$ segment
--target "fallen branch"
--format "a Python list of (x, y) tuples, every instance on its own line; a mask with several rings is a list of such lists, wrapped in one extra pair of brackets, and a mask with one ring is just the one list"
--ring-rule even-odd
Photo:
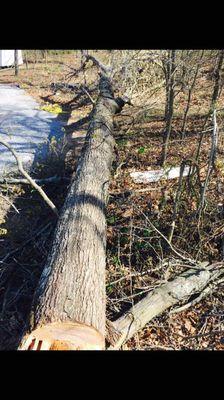
[(81, 86), (81, 90), (87, 95), (93, 105), (95, 105), (96, 102), (95, 102), (87, 89), (83, 86)]
[[(46, 178), (40, 179), (33, 179), (33, 181), (37, 184), (44, 184), (59, 183), (63, 181), (70, 181), (70, 178), (64, 177), (53, 176), (53, 177)], [(30, 182), (26, 179), (8, 178), (0, 178), (0, 184), (30, 184)]]
[(90, 59), (93, 63), (93, 64), (97, 66), (102, 74), (104, 74), (108, 76), (112, 72), (112, 68), (111, 67), (104, 64), (98, 59), (95, 57), (87, 53), (89, 52), (85, 50), (82, 50), (82, 53), (85, 60), (87, 63)]
[(19, 172), (23, 175), (30, 184), (32, 186), (36, 189), (44, 200), (56, 215), (58, 216), (58, 211), (56, 207), (43, 190), (34, 180), (35, 179), (31, 178), (29, 174), (24, 170), (22, 162), (19, 156), (12, 147), (12, 146), (3, 139), (1, 137), (0, 141), (0, 145), (1, 144), (9, 149), (8, 150), (12, 153), (16, 160), (18, 167)]
[(13, 203), (8, 199), (4, 196), (0, 194), (0, 197), (5, 201), (11, 206), (12, 206), (17, 213), (19, 213), (19, 211)]
[(211, 282), (221, 277), (224, 273), (224, 264), (219, 263), (210, 266), (206, 269), (198, 270), (191, 269), (182, 273), (182, 274), (173, 280), (162, 285), (148, 294), (128, 311), (118, 319), (112, 323), (108, 323), (108, 332), (107, 339), (110, 344), (109, 350), (119, 349), (122, 345), (146, 325), (150, 321), (155, 317), (176, 304), (185, 301), (192, 296), (203, 291), (206, 295), (206, 289)]
[(224, 277), (221, 278), (210, 283), (209, 284), (196, 298), (180, 307), (174, 309), (170, 311), (170, 314), (173, 314), (178, 313), (184, 311), (193, 306), (202, 300), (202, 299), (210, 294), (212, 294), (219, 284), (224, 282)]
[[(156, 170), (139, 172), (134, 172), (130, 173), (130, 175), (136, 183), (147, 183), (156, 182), (162, 179), (174, 179), (180, 177), (181, 167), (171, 167), (169, 168), (160, 170)], [(183, 173), (183, 176), (188, 176), (189, 172), (189, 166), (185, 166)]]

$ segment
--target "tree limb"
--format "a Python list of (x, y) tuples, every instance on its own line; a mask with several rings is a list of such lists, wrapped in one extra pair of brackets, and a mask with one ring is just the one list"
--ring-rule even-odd
[[(34, 179), (32, 180), (38, 184), (44, 184), (55, 183), (59, 183), (63, 181), (70, 181), (70, 178), (66, 177), (54, 176), (51, 177), (39, 179)], [(0, 184), (4, 185), (5, 184), (30, 184), (30, 182), (26, 179), (8, 178), (0, 178)]]
[(30, 184), (32, 186), (38, 191), (41, 196), (52, 210), (58, 217), (58, 211), (56, 207), (43, 190), (30, 176), (24, 169), (23, 166), (22, 162), (19, 156), (12, 147), (12, 146), (3, 139), (1, 137), (0, 141), (0, 145), (1, 144), (9, 149), (8, 150), (12, 153), (16, 160), (19, 172), (25, 177)]
[(201, 292), (205, 295), (211, 293), (207, 286), (217, 278), (217, 283), (223, 282), (224, 267), (223, 263), (216, 263), (204, 269), (198, 270), (191, 269), (184, 272), (173, 280), (162, 285), (148, 294), (140, 301), (132, 307), (118, 319), (112, 323), (108, 324), (108, 331), (107, 339), (110, 344), (109, 350), (119, 349), (122, 345), (147, 324), (152, 319), (171, 307), (180, 302), (183, 301), (195, 294)]

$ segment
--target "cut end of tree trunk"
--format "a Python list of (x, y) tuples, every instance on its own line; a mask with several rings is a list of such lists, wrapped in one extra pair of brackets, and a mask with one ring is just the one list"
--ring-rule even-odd
[(38, 328), (25, 336), (22, 341), (18, 349), (19, 350), (88, 350), (103, 350), (105, 347), (105, 342), (104, 338), (97, 330), (92, 327), (80, 323), (72, 322), (58, 322), (54, 323), (51, 323)]

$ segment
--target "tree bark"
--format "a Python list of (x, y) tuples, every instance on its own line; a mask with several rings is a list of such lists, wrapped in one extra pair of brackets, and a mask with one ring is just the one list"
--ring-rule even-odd
[(112, 323), (108, 321), (107, 325), (108, 329), (107, 341), (111, 344), (109, 350), (119, 349), (122, 345), (141, 329), (150, 321), (155, 317), (159, 315), (166, 310), (182, 301), (186, 301), (191, 296), (199, 293), (199, 299), (203, 298), (202, 297), (199, 292), (207, 294), (212, 293), (207, 286), (213, 283), (218, 282), (221, 276), (223, 277), (224, 271), (222, 262), (216, 265), (212, 265), (204, 269), (189, 269), (173, 280), (162, 285), (148, 294), (118, 319)]
[[(222, 50), (219, 52), (217, 65), (214, 70), (214, 84), (211, 102), (209, 111), (206, 117), (202, 128), (202, 132), (204, 131), (209, 117), (214, 111), (216, 107), (218, 98), (219, 98), (221, 82), (221, 73), (224, 57), (224, 50)], [(202, 133), (200, 137), (199, 141), (195, 158), (196, 161), (198, 161), (200, 155), (202, 144), (204, 137), (204, 133)]]
[(56, 228), (52, 249), (40, 279), (35, 295), (28, 323), (27, 332), (21, 342), (19, 349), (24, 350), (31, 349), (35, 350), (50, 349), (64, 350), (69, 349), (105, 349), (105, 325), (106, 305), (105, 282), (106, 246), (106, 228), (105, 209), (111, 169), (113, 159), (114, 139), (112, 135), (113, 127), (113, 115), (120, 111), (125, 102), (120, 99), (115, 100), (109, 79), (105, 76), (101, 76), (99, 86), (100, 94), (94, 109), (92, 120), (89, 127), (77, 170), (72, 182)]
[(169, 70), (168, 75), (168, 81), (167, 86), (168, 84), (166, 99), (166, 108), (165, 112), (166, 124), (166, 128), (164, 136), (162, 155), (162, 167), (165, 164), (167, 156), (169, 140), (171, 132), (172, 122), (173, 117), (174, 99), (174, 83), (175, 61), (175, 50), (171, 50), (170, 52), (169, 50), (169, 61), (168, 65)]
[(223, 63), (224, 55), (224, 50), (221, 50), (219, 56), (217, 66), (215, 69), (214, 74), (214, 87), (212, 97), (212, 102), (211, 104), (212, 112), (216, 106), (216, 104), (218, 97), (220, 89), (221, 79), (221, 71)]
[(187, 105), (184, 114), (183, 122), (181, 132), (181, 138), (184, 139), (185, 135), (185, 130), (187, 118), (190, 106), (192, 93), (194, 89), (196, 82), (202, 58), (204, 54), (204, 50), (202, 50), (200, 59), (199, 59), (195, 72), (192, 83), (189, 88), (188, 90), (188, 94)]
[(18, 59), (18, 50), (15, 50), (14, 53), (14, 57), (15, 71), (15, 76), (18, 76), (19, 72)]

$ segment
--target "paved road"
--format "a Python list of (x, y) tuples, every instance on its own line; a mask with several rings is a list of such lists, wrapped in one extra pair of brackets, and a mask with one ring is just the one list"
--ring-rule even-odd
[[(39, 110), (39, 104), (23, 90), (13, 85), (6, 85), (0, 84), (0, 138), (2, 138), (10, 144), (20, 156), (26, 169), (31, 169), (37, 161), (43, 161), (47, 156), (49, 149), (49, 142), (53, 136), (58, 139), (63, 136), (62, 123), (57, 120), (57, 115)], [(0, 144), (0, 176), (6, 175), (17, 170), (15, 159), (8, 149)]]

